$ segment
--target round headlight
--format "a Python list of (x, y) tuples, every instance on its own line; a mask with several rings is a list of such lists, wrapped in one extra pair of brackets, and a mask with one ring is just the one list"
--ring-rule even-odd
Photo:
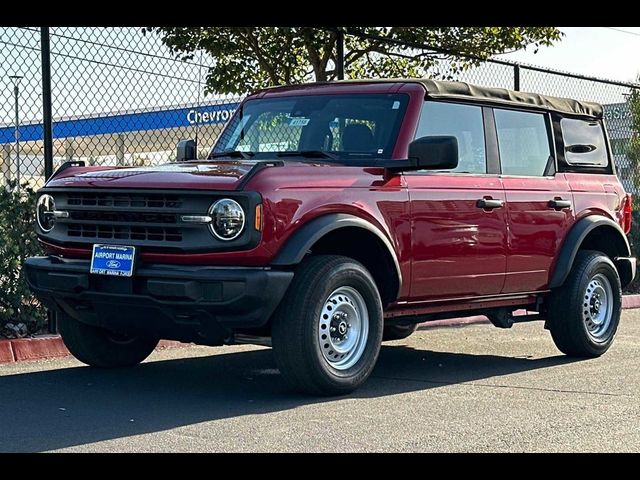
[(43, 232), (47, 233), (51, 231), (55, 224), (55, 218), (54, 214), (55, 208), (55, 202), (53, 196), (46, 194), (42, 194), (37, 201), (37, 207), (36, 216), (38, 225)]
[(210, 226), (212, 233), (218, 238), (225, 241), (236, 239), (242, 233), (245, 223), (245, 215), (241, 206), (235, 201), (231, 199), (221, 199), (212, 204), (209, 210), (209, 214), (212, 219)]

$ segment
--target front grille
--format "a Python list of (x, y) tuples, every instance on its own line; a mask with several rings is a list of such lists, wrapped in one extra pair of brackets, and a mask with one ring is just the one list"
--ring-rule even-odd
[(176, 195), (150, 194), (124, 194), (102, 193), (74, 193), (68, 195), (68, 204), (70, 207), (75, 206), (83, 206), (116, 207), (141, 209), (154, 208), (180, 208), (182, 205), (182, 200)]
[(205, 215), (215, 197), (204, 193), (200, 194), (128, 191), (89, 191), (69, 188), (62, 191), (53, 192), (57, 209), (68, 212), (68, 217), (57, 218), (55, 228), (46, 236), (57, 243), (70, 244), (77, 247), (83, 244), (107, 243), (151, 248), (188, 250), (194, 248), (202, 249), (210, 246), (214, 241), (206, 225), (185, 224), (181, 222), (181, 215)]
[[(250, 216), (261, 199), (256, 192), (226, 192), (202, 190), (171, 191), (120, 189), (86, 189), (81, 187), (45, 188), (40, 192), (50, 194), (55, 198), (56, 210), (69, 213), (57, 217), (54, 228), (48, 233), (39, 232), (41, 239), (58, 245), (89, 249), (96, 243), (134, 246), (144, 251), (169, 252), (183, 251), (198, 252), (247, 249), (257, 245), (261, 233), (248, 227), (253, 225)], [(230, 196), (238, 200), (247, 213), (247, 227), (242, 235), (233, 241), (224, 242), (214, 237), (206, 224), (183, 222), (182, 216), (206, 215), (210, 206), (219, 199)]]
[(183, 237), (182, 231), (178, 228), (149, 227), (125, 226), (103, 225), (81, 224), (69, 224), (67, 228), (67, 235), (72, 238), (91, 239), (97, 239), (102, 240), (109, 239), (128, 240), (162, 242), (178, 242), (182, 241)]
[(148, 212), (96, 211), (70, 211), (70, 219), (78, 221), (96, 223), (104, 222), (115, 223), (143, 223), (176, 224), (178, 220), (177, 214), (169, 214)]
[(66, 198), (66, 203), (69, 214), (67, 225), (67, 235), (72, 239), (105, 240), (123, 240), (141, 242), (180, 242), (184, 239), (182, 230), (178, 225), (179, 216), (171, 211), (180, 209), (183, 205), (183, 201), (178, 195), (121, 193), (78, 193), (72, 192)]

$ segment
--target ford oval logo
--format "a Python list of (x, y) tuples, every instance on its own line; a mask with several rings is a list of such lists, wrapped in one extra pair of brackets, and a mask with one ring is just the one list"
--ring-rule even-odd
[(115, 269), (119, 268), (121, 264), (119, 261), (115, 260), (109, 260), (106, 264), (107, 268)]

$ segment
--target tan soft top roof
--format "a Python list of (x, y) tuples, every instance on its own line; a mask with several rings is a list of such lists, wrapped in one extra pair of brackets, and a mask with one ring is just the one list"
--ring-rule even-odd
[(343, 86), (359, 84), (390, 84), (417, 83), (423, 85), (427, 91), (426, 96), (433, 99), (474, 101), (499, 105), (534, 108), (569, 115), (573, 115), (599, 119), (603, 117), (603, 106), (597, 103), (578, 101), (573, 99), (549, 96), (500, 88), (485, 87), (462, 82), (433, 80), (428, 79), (394, 78), (392, 79), (356, 79), (322, 82), (315, 82), (298, 85), (268, 87), (253, 93), (266, 92), (290, 92), (302, 89), (321, 87)]
[(412, 80), (407, 79), (406, 81), (415, 81), (423, 84), (427, 91), (427, 96), (434, 99), (453, 99), (485, 102), (515, 106), (526, 106), (568, 114), (584, 116), (595, 118), (603, 118), (603, 109), (601, 105), (596, 103), (579, 101), (567, 98), (549, 96), (533, 93), (522, 92), (499, 88), (484, 87), (462, 82), (440, 81), (428, 79)]

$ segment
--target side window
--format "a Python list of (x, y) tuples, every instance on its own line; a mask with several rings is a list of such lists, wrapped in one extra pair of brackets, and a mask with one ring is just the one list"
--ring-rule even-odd
[(607, 167), (608, 161), (604, 135), (602, 127), (598, 122), (566, 118), (562, 118), (560, 123), (565, 146), (565, 160), (570, 165), (575, 165), (599, 167)]
[(446, 170), (447, 172), (486, 173), (486, 159), (483, 118), (481, 107), (459, 104), (428, 101), (423, 105), (421, 116), (416, 134), (416, 138), (427, 136), (449, 135), (457, 137), (459, 154), (459, 163), (457, 168), (452, 170)]
[(508, 175), (533, 176), (544, 176), (551, 156), (551, 150), (545, 114), (498, 109), (494, 109), (494, 114), (496, 126), (502, 173)]

